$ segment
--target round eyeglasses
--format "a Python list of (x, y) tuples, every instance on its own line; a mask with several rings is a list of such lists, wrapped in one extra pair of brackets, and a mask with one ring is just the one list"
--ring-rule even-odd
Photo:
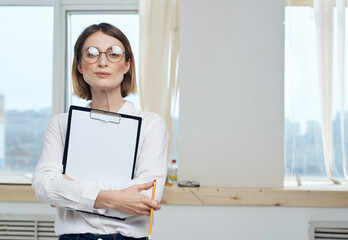
[(110, 62), (115, 63), (116, 63), (122, 60), (123, 58), (124, 53), (122, 49), (118, 46), (111, 46), (104, 52), (100, 52), (96, 47), (90, 46), (86, 48), (81, 55), (82, 55), (82, 59), (86, 62), (91, 64), (95, 63), (99, 60), (101, 53), (105, 53), (106, 57)]

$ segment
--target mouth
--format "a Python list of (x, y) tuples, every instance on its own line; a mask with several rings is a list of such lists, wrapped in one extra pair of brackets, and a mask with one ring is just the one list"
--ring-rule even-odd
[(95, 74), (100, 77), (107, 77), (111, 75), (110, 73), (106, 72), (96, 72)]

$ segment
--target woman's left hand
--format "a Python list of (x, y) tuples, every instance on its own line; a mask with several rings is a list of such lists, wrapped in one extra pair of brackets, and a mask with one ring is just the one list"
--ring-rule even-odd
[(128, 214), (137, 215), (145, 215), (149, 216), (152, 207), (154, 211), (158, 211), (161, 207), (160, 203), (156, 200), (152, 200), (141, 193), (141, 191), (150, 189), (153, 185), (153, 181), (148, 183), (135, 185), (121, 190), (101, 190), (99, 193), (94, 205), (94, 208), (113, 208)]

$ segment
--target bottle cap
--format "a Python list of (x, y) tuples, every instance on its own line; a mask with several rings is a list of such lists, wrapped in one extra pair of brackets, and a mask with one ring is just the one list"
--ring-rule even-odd
[(174, 159), (173, 158), (172, 163), (176, 163), (176, 160)]

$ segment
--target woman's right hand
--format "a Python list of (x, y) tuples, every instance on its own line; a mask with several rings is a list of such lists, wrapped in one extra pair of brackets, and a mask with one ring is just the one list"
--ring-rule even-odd
[(149, 216), (152, 207), (156, 211), (162, 208), (157, 200), (152, 200), (140, 193), (141, 191), (150, 189), (153, 185), (153, 181), (148, 183), (136, 185), (120, 190), (101, 190), (98, 195), (93, 208), (113, 208), (128, 214), (137, 215), (145, 215)]

